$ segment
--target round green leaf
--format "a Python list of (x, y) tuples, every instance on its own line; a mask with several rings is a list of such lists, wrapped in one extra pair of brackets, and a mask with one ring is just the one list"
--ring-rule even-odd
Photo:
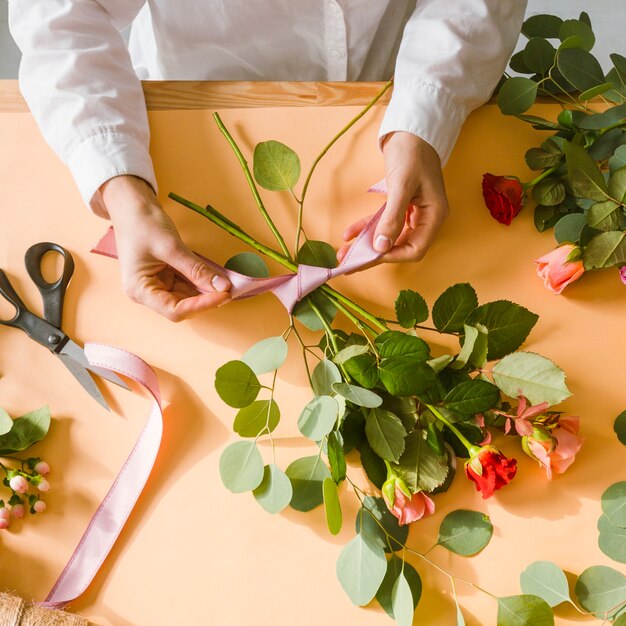
[(529, 78), (521, 77), (514, 77), (506, 80), (502, 86), (498, 95), (497, 103), (502, 113), (508, 115), (515, 115), (523, 113), (529, 109), (534, 103), (536, 99), (538, 87), (537, 83)]
[[(9, 432), (13, 426), (13, 420), (9, 415), (4, 409), (0, 408), (0, 436), (5, 434)], [(2, 444), (0, 441), (0, 447)]]
[(317, 396), (329, 395), (333, 393), (333, 385), (342, 381), (341, 373), (337, 367), (332, 361), (326, 359), (319, 362), (314, 369), (312, 375), (312, 383), (313, 391)]
[(255, 442), (241, 441), (229, 445), (223, 452), (220, 458), (219, 469), (223, 484), (232, 492), (239, 493), (255, 489), (263, 481), (264, 468), (261, 456)]
[(563, 202), (566, 195), (564, 183), (558, 179), (550, 177), (543, 180), (536, 184), (532, 190), (533, 197), (538, 204), (549, 206), (556, 206)]
[(595, 43), (595, 37), (591, 28), (586, 24), (580, 20), (570, 19), (563, 22), (559, 30), (559, 40), (564, 41), (570, 37), (578, 37), (581, 43), (581, 48), (586, 51), (590, 51), (593, 47)]
[(251, 404), (256, 398), (261, 388), (261, 386), (253, 370), (245, 363), (239, 360), (228, 361), (216, 371), (215, 383), (215, 387), (221, 399), (230, 406), (236, 408), (242, 408)]
[(592, 54), (580, 48), (570, 48), (565, 50), (561, 49), (557, 57), (557, 65), (559, 70), (565, 79), (579, 91), (583, 92), (604, 83), (605, 78), (600, 64)]
[(358, 383), (363, 387), (370, 389), (376, 386), (379, 379), (378, 364), (373, 354), (362, 354), (352, 358), (345, 362), (344, 366), (349, 375)]
[(279, 142), (272, 140), (260, 143), (255, 147), (253, 159), (253, 174), (257, 183), (266, 189), (276, 191), (293, 189), (299, 178), (301, 168), (299, 156), (290, 148)]
[(527, 43), (523, 53), (524, 65), (532, 72), (541, 75), (546, 74), (553, 64), (556, 52), (556, 50), (546, 39), (539, 37), (533, 37)]
[(614, 424), (614, 430), (619, 440), (622, 444), (626, 445), (626, 409), (616, 417)]
[(337, 564), (337, 577), (353, 604), (360, 606), (368, 604), (374, 597), (384, 578), (387, 567), (385, 555), (381, 546), (371, 541), (364, 534), (359, 534), (350, 541), (341, 552)]
[(369, 408), (379, 407), (382, 403), (382, 398), (375, 393), (366, 389), (357, 386), (342, 382), (333, 384), (333, 390), (347, 400), (358, 406)]
[(414, 610), (414, 604), (411, 589), (408, 581), (403, 572), (401, 572), (395, 582), (392, 591), (392, 605), (394, 617), (397, 626), (412, 626)]
[(329, 470), (318, 455), (301, 458), (296, 460), (289, 465), (286, 470), (286, 474), (290, 479), (293, 489), (293, 495), (290, 504), (291, 507), (299, 511), (306, 512), (322, 504), (323, 500), (323, 495), (322, 486), (324, 479), (330, 475)]
[(621, 528), (612, 524), (606, 515), (602, 515), (598, 521), (598, 527), (599, 533), (598, 544), (602, 552), (614, 560), (621, 563), (626, 563), (626, 528)]
[(357, 516), (355, 525), (357, 533), (366, 535), (370, 541), (377, 543), (385, 552), (399, 551), (407, 541), (409, 530), (408, 525), (400, 526), (397, 519), (388, 509), (383, 498), (379, 497), (365, 496), (363, 504)]
[(626, 601), (626, 577), (615, 569), (605, 566), (592, 566), (583, 571), (576, 582), (575, 593), (581, 606), (601, 619), (611, 619), (621, 612)]
[(518, 595), (498, 598), (497, 626), (554, 626), (554, 618), (552, 610), (548, 604), (542, 599), (533, 595)]
[(626, 528), (626, 481), (621, 481), (612, 485), (602, 494), (601, 501), (602, 511), (607, 517), (610, 523), (621, 528)]
[(338, 352), (333, 358), (333, 362), (337, 364), (341, 364), (345, 363), (351, 359), (358, 356), (366, 354), (369, 352), (369, 346), (360, 344), (351, 344)]
[(245, 363), (258, 375), (273, 371), (282, 366), (286, 359), (288, 348), (286, 341), (280, 336), (265, 339), (257, 343), (245, 352), (241, 359)]
[(520, 583), (523, 593), (537, 596), (544, 599), (552, 608), (562, 603), (570, 600), (568, 582), (564, 573), (558, 566), (551, 562), (547, 561), (536, 561), (528, 566), (520, 575)]
[(225, 264), (224, 268), (237, 272), (246, 276), (260, 278), (269, 277), (270, 273), (268, 268), (262, 257), (254, 253), (248, 252), (244, 252), (236, 255), (229, 259)]
[(332, 535), (336, 535), (341, 531), (342, 525), (342, 512), (338, 494), (337, 485), (331, 477), (326, 477), (323, 482), (323, 496), (327, 525), (329, 530)]
[(612, 267), (616, 265), (626, 264), (626, 232), (618, 231), (611, 231), (609, 232), (604, 232), (592, 238), (586, 246), (583, 252), (584, 262), (585, 269), (604, 268)]
[(493, 373), (495, 383), (505, 394), (512, 398), (516, 398), (523, 394), (532, 405), (546, 402), (550, 405), (555, 405), (571, 395), (565, 383), (565, 374), (560, 368), (548, 359), (537, 354), (526, 352), (516, 352), (505, 357), (494, 366)]
[(625, 613), (621, 615), (613, 622), (613, 626), (626, 626), (626, 613)]
[(324, 241), (308, 240), (302, 245), (298, 253), (298, 262), (301, 264), (326, 268), (333, 268), (337, 266), (336, 250), (331, 245)]
[(378, 408), (369, 410), (366, 419), (366, 423), (365, 430), (368, 441), (373, 450), (382, 458), (394, 462), (398, 462), (405, 448), (405, 438), (407, 434), (401, 420), (395, 415), (389, 411)]
[(558, 38), (561, 25), (564, 21), (559, 17), (547, 14), (540, 14), (531, 16), (524, 21), (522, 28), (522, 34), (529, 38), (535, 37), (550, 38)]
[(306, 405), (298, 419), (298, 427), (301, 433), (306, 437), (315, 441), (319, 441), (326, 435), (332, 431), (337, 421), (339, 407), (336, 401), (330, 396), (316, 396), (313, 400)]
[(427, 319), (429, 314), (428, 307), (423, 297), (417, 292), (410, 290), (401, 290), (395, 302), (395, 306), (396, 318), (403, 328), (411, 328)]
[(11, 429), (0, 438), (0, 455), (9, 455), (15, 452), (25, 450), (45, 437), (49, 429), (51, 418), (49, 407), (45, 405), (13, 420)]
[(442, 522), (439, 531), (438, 544), (453, 552), (463, 556), (469, 556), (479, 553), (489, 542), (493, 533), (493, 527), (488, 516), (479, 512), (467, 510), (457, 510), (448, 514)]
[(619, 230), (619, 226), (621, 221), (622, 211), (620, 206), (612, 200), (608, 200), (603, 202), (597, 202), (592, 205), (587, 212), (586, 218), (586, 222), (588, 226), (599, 231), (606, 231)]
[(325, 319), (330, 324), (332, 322), (337, 312), (337, 308), (331, 300), (326, 298), (321, 298), (318, 293), (313, 292), (296, 304), (293, 310), (293, 315), (305, 326), (309, 329), (315, 331), (319, 331), (324, 330), (324, 326), (317, 314), (311, 306), (311, 299)]
[(579, 242), (582, 230), (587, 221), (585, 214), (581, 213), (574, 213), (563, 216), (555, 225), (554, 234), (556, 241), (560, 244), (568, 242), (569, 243), (577, 243)]
[(478, 301), (476, 293), (472, 286), (468, 283), (460, 283), (450, 287), (443, 292), (434, 303), (432, 312), (433, 322), (436, 328), (441, 331), (459, 331), (463, 330), (463, 326), (468, 317), (478, 305)]
[(280, 420), (280, 412), (277, 403), (273, 400), (261, 400), (255, 401), (250, 405), (239, 410), (235, 418), (233, 426), (233, 430), (242, 437), (256, 437), (263, 432), (273, 432)]
[(271, 514), (277, 514), (290, 504), (293, 492), (291, 482), (284, 472), (277, 465), (271, 464), (265, 466), (262, 482), (254, 489), (253, 494), (255, 498), (263, 508), (266, 511)]
[[(389, 617), (394, 618), (394, 613), (392, 603), (392, 592), (395, 584), (403, 568), (403, 563), (401, 559), (394, 555), (388, 560), (386, 574), (376, 594), (376, 599)], [(413, 606), (413, 611), (417, 606), (422, 594), (422, 583), (419, 574), (411, 564), (404, 562), (404, 576), (410, 587)]]

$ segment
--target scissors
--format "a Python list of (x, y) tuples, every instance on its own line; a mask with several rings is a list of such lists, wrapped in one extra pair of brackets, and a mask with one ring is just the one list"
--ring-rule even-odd
[[(36, 243), (28, 249), (25, 255), (25, 265), (30, 278), (37, 287), (42, 297), (44, 309), (43, 318), (30, 311), (15, 291), (4, 271), (0, 268), (0, 293), (17, 311), (12, 319), (0, 319), (0, 324), (21, 329), (27, 333), (33, 340), (47, 348), (56, 355), (88, 393), (106, 409), (110, 409), (89, 371), (113, 383), (128, 389), (126, 383), (114, 373), (90, 364), (82, 348), (71, 339), (61, 330), (64, 295), (74, 272), (74, 261), (71, 253), (58, 244), (48, 242)], [(45, 281), (42, 271), (42, 259), (49, 252), (59, 253), (63, 258), (63, 267), (61, 276), (54, 282)]]

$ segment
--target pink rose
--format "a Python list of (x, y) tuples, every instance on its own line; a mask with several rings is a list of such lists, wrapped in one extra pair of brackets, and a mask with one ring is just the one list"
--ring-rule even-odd
[(433, 500), (422, 492), (417, 492), (409, 499), (397, 485), (395, 487), (395, 497), (392, 507), (384, 491), (383, 495), (388, 508), (390, 511), (398, 520), (399, 525), (405, 525), (418, 520), (434, 513), (435, 507)]
[(551, 481), (553, 472), (562, 473), (572, 464), (583, 443), (583, 439), (578, 437), (579, 425), (579, 417), (561, 415), (557, 427), (551, 431), (552, 439), (537, 439), (532, 436), (527, 437), (525, 443), (531, 454), (546, 471), (547, 478)]
[(623, 284), (626, 284), (626, 266), (624, 266), (620, 268), (619, 272), (620, 274), (620, 278)]
[(585, 271), (582, 260), (572, 261), (567, 261), (569, 255), (579, 247), (571, 244), (564, 244), (536, 260), (538, 276), (543, 280), (546, 287), (555, 294), (560, 294), (566, 286), (579, 279)]

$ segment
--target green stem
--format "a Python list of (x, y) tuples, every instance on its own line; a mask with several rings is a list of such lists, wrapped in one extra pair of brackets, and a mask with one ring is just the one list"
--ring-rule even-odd
[(534, 187), (538, 183), (546, 178), (556, 171), (563, 164), (559, 163), (559, 164), (553, 166), (544, 171), (544, 172), (531, 181), (523, 184), (524, 190)]
[[(291, 260), (282, 255), (277, 251), (261, 243), (245, 232), (236, 224), (222, 215), (211, 206), (203, 207), (183, 198), (172, 192), (168, 194), (170, 198), (198, 213), (233, 236), (246, 243), (253, 248), (294, 272), (298, 269), (297, 265)], [(319, 288), (324, 294), (343, 304), (365, 319), (381, 332), (387, 331), (388, 327), (378, 318), (339, 292), (327, 285), (323, 285)]]
[(472, 458), (480, 452), (481, 448), (471, 443), (451, 422), (440, 413), (438, 409), (431, 405), (426, 403), (425, 405), (437, 419), (438, 419), (451, 430), (467, 449)]
[(213, 115), (218, 127), (229, 143), (241, 165), (257, 205), (268, 226), (279, 244), (284, 254), (287, 258), (292, 259), (285, 242), (266, 209), (261, 199), (256, 185), (249, 169), (247, 162), (238, 146), (224, 125), (218, 113), (214, 113)]

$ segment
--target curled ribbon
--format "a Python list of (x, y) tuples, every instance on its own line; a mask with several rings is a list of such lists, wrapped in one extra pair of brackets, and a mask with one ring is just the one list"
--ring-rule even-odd
[[(198, 254), (214, 272), (228, 277), (232, 286), (230, 291), (233, 301), (272, 291), (291, 314), (297, 302), (332, 278), (358, 270), (379, 259), (382, 255), (373, 248), (373, 238), (376, 226), (385, 208), (384, 204), (361, 231), (342, 261), (337, 267), (330, 269), (302, 264), (298, 265), (298, 271), (294, 273), (265, 278), (250, 277), (226, 268)], [(113, 228), (111, 227), (91, 251), (111, 258), (118, 258)], [(372, 190), (379, 191), (375, 186)]]

